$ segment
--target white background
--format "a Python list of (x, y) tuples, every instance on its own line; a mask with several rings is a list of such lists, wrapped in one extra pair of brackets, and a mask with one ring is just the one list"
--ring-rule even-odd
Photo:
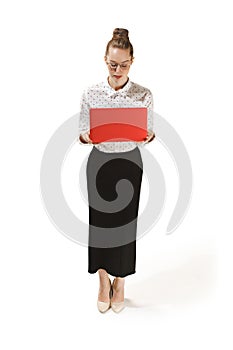
[[(233, 116), (232, 97), (232, 13), (230, 1), (170, 1), (66, 1), (22, 1), (0, 2), (1, 63), (0, 67), (1, 105), (1, 194), (0, 291), (1, 349), (114, 349), (139, 348), (172, 349), (204, 349), (211, 347), (232, 349), (230, 330), (232, 307), (232, 133), (231, 120)], [(115, 27), (128, 28), (135, 51), (135, 60), (129, 75), (132, 80), (151, 89), (154, 95), (155, 111), (168, 121), (177, 131), (185, 144), (192, 163), (194, 182), (192, 200), (187, 214), (182, 223), (172, 235), (166, 237), (165, 230), (175, 204), (178, 191), (178, 181), (174, 163), (157, 139), (147, 146), (163, 168), (167, 189), (167, 200), (161, 220), (149, 233), (137, 242), (137, 273), (126, 278), (125, 291), (126, 309), (117, 315), (110, 310), (104, 315), (97, 311), (98, 274), (90, 275), (87, 271), (87, 248), (69, 240), (56, 229), (45, 212), (40, 192), (40, 166), (44, 150), (51, 136), (62, 123), (78, 112), (81, 93), (86, 86), (104, 80), (108, 74), (103, 59), (106, 45)], [(64, 167), (63, 180), (64, 192), (73, 211), (78, 215), (80, 206), (85, 207), (78, 189), (79, 154), (88, 154), (91, 149), (75, 143), (71, 149)], [(148, 189), (144, 178), (144, 195)], [(87, 220), (87, 208), (82, 219)]]

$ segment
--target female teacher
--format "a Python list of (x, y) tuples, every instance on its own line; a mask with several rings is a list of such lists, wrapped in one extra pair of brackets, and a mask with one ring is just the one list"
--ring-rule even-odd
[[(155, 136), (153, 129), (153, 98), (150, 90), (131, 81), (128, 77), (129, 70), (134, 58), (133, 53), (133, 48), (128, 36), (128, 29), (115, 28), (112, 39), (108, 42), (104, 58), (109, 72), (108, 78), (103, 82), (87, 88), (82, 95), (79, 125), (79, 139), (81, 143), (94, 145), (89, 155), (86, 169), (89, 207), (89, 233), (88, 256), (88, 273), (99, 273), (99, 290), (97, 304), (98, 310), (103, 313), (111, 307), (113, 311), (120, 312), (124, 307), (124, 285), (126, 276), (135, 273), (136, 253), (136, 239), (137, 221), (143, 165), (139, 147), (153, 140)], [(146, 107), (148, 111), (147, 138), (141, 142), (131, 140), (125, 141), (93, 143), (90, 137), (90, 129), (89, 112), (90, 108), (130, 107)], [(118, 211), (110, 210), (110, 206), (117, 197), (116, 189), (118, 181), (127, 179), (133, 187), (133, 194), (130, 202), (127, 202), (129, 191), (123, 199), (129, 204)], [(108, 233), (108, 240), (112, 238), (112, 244), (106, 246), (101, 239), (101, 229)], [(102, 200), (109, 204), (109, 208), (104, 209), (98, 203), (95, 188)], [(117, 239), (125, 235), (131, 237), (129, 242), (113, 243)], [(112, 285), (108, 274), (115, 276)], [(123, 232), (126, 226), (128, 231)]]

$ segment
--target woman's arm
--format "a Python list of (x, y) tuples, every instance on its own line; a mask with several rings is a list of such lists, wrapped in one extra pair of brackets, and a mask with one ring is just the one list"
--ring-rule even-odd
[(146, 143), (151, 142), (155, 137), (154, 126), (153, 113), (154, 105), (154, 101), (153, 96), (150, 90), (148, 90), (145, 100), (145, 104), (148, 109), (148, 134), (146, 139)]
[(148, 117), (147, 128), (148, 132), (147, 133), (147, 137), (142, 141), (139, 143), (145, 144), (151, 142), (155, 137), (154, 127), (153, 116), (153, 107), (154, 105), (153, 100), (153, 96), (150, 90), (147, 90), (147, 92), (144, 99), (144, 104), (146, 108), (147, 106), (148, 112)]
[(79, 141), (84, 144), (91, 144), (92, 142), (92, 140), (90, 138), (89, 111), (90, 107), (87, 99), (86, 92), (87, 91), (84, 91), (81, 98), (81, 105), (79, 117)]

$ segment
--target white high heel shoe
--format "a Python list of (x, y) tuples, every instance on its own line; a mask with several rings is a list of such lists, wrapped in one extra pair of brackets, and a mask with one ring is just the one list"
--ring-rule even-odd
[(104, 302), (97, 300), (97, 304), (98, 310), (102, 313), (106, 312), (110, 307), (111, 303), (112, 290), (111, 281), (109, 278), (110, 287), (109, 294), (109, 300), (108, 302)]
[[(118, 313), (122, 310), (123, 310), (125, 306), (124, 301), (120, 302), (112, 302), (112, 299), (111, 302), (111, 307), (114, 312)], [(113, 294), (113, 284), (114, 286), (115, 278), (112, 284), (112, 296)]]

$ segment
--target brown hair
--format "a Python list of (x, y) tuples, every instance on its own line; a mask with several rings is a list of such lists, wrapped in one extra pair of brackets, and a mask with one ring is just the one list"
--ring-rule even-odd
[(113, 36), (111, 40), (108, 43), (106, 49), (105, 56), (107, 56), (109, 49), (109, 47), (119, 48), (121, 49), (125, 49), (125, 50), (129, 49), (130, 53), (130, 55), (133, 59), (133, 47), (130, 41), (129, 42), (128, 31), (127, 29), (119, 28), (115, 28), (113, 32)]

